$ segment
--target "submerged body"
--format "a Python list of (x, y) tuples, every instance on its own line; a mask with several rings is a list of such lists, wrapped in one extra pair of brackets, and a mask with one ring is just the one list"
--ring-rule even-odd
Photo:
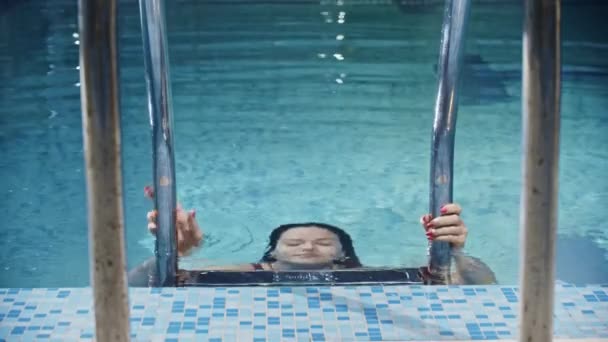
[[(363, 265), (357, 256), (350, 235), (340, 228), (324, 223), (311, 222), (282, 225), (276, 228), (271, 232), (268, 245), (259, 262), (232, 265), (205, 267), (204, 270), (247, 271), (315, 271), (349, 269), (372, 269)], [(460, 218), (461, 208), (456, 204), (449, 204), (444, 206), (439, 217), (435, 218), (425, 214), (421, 219), (428, 240), (445, 241), (451, 243), (455, 268), (449, 283), (462, 284), (486, 284), (495, 283), (496, 279), (490, 268), (478, 259), (466, 256), (463, 251), (468, 230)], [(187, 212), (178, 206), (176, 227), (178, 254), (182, 256), (190, 253), (193, 248), (201, 245), (204, 235), (198, 224), (194, 210)], [(134, 286), (147, 286), (155, 281), (156, 271), (155, 259), (151, 259), (129, 272), (129, 285)], [(155, 220), (157, 214), (153, 211), (148, 213), (148, 228), (154, 235), (157, 228)]]

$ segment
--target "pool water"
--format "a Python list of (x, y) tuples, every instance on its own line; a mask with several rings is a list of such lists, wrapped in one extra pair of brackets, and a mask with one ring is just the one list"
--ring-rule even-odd
[[(430, 139), (437, 82), (435, 70), (443, 11), (441, 3), (417, 6), (362, 1), (282, 2), (204, 1), (184, 0), (171, 3), (167, 9), (174, 114), (178, 195), (183, 206), (195, 209), (206, 234), (205, 246), (183, 262), (185, 266), (250, 262), (260, 258), (272, 228), (287, 222), (320, 221), (341, 226), (351, 233), (360, 259), (369, 266), (416, 266), (426, 262), (426, 240), (418, 220), (428, 209)], [(86, 286), (89, 282), (87, 219), (79, 89), (77, 15), (76, 1), (25, 1), (0, 4), (0, 205), (4, 218), (0, 227), (0, 287), (57, 287)], [(463, 218), (470, 230), (466, 251), (484, 260), (497, 273), (500, 283), (517, 284), (519, 265), (519, 194), (521, 186), (521, 2), (473, 2), (457, 124), (454, 200), (463, 206)], [(608, 27), (601, 13), (607, 6), (596, 2), (565, 3), (563, 13), (563, 80), (558, 247), (558, 277), (564, 281), (584, 283), (608, 282), (608, 228), (604, 213), (608, 197), (608, 111)], [(145, 216), (152, 204), (143, 197), (143, 187), (151, 182), (151, 137), (147, 111), (138, 3), (120, 2), (120, 61), (123, 128), (125, 219), (129, 268), (152, 256), (154, 241), (147, 233)]]

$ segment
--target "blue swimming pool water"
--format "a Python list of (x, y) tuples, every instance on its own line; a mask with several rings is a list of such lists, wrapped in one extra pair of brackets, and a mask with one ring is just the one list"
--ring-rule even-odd
[[(281, 223), (316, 220), (337, 224), (351, 232), (360, 258), (368, 265), (417, 265), (425, 262), (426, 241), (417, 222), (428, 206), (429, 145), (436, 87), (435, 73), (443, 5), (401, 6), (387, 2), (216, 2), (183, 0), (170, 4), (167, 18), (171, 56), (178, 194), (184, 206), (195, 209), (207, 235), (205, 247), (183, 262), (187, 265), (244, 262), (259, 259), (271, 229)], [(83, 286), (88, 284), (88, 248), (79, 89), (76, 2), (62, 0), (53, 2), (17, 1), (0, 9), (0, 206), (4, 217), (0, 226), (0, 287)], [(521, 107), (521, 3), (499, 2), (473, 2), (457, 132), (455, 174), (455, 200), (464, 206), (463, 218), (471, 230), (467, 250), (485, 261), (495, 270), (502, 284), (518, 282)], [(563, 13), (563, 83), (558, 256), (558, 276), (565, 281), (589, 283), (607, 282), (608, 236), (604, 213), (608, 197), (608, 112), (608, 27), (600, 14), (607, 6), (588, 1), (565, 5)], [(152, 255), (153, 241), (145, 229), (145, 212), (152, 207), (141, 191), (151, 180), (151, 139), (148, 121), (138, 11), (135, 1), (120, 3), (120, 48), (126, 226), (129, 267)]]

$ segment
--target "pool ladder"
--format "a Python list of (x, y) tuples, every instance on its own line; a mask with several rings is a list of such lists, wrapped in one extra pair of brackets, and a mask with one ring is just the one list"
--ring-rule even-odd
[[(80, 62), (81, 96), (88, 199), (91, 276), (95, 309), (97, 341), (129, 341), (128, 287), (126, 273), (121, 163), (120, 121), (117, 34), (117, 0), (79, 0)], [(558, 179), (561, 69), (560, 0), (524, 0), (522, 113), (523, 119), (523, 176), (520, 225), (522, 233), (520, 280), (520, 341), (548, 341), (552, 340)], [(156, 245), (160, 286), (174, 286), (177, 263), (173, 210), (176, 203), (175, 177), (172, 136), (172, 116), (169, 68), (163, 0), (140, 0), (144, 57), (150, 116), (153, 136), (155, 204), (159, 211), (159, 230)], [(437, 215), (440, 204), (452, 201), (453, 149), (458, 97), (458, 82), (464, 47), (464, 34), (471, 0), (446, 0), (439, 61), (439, 79), (432, 138), (430, 186), (430, 210)], [(450, 250), (448, 244), (434, 242), (430, 247), (429, 270), (444, 279), (449, 272)]]

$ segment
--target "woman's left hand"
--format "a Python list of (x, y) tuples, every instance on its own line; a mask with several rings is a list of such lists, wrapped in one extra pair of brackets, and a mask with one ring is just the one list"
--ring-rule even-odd
[(428, 214), (421, 217), (421, 223), (426, 231), (427, 238), (431, 241), (443, 241), (451, 243), (452, 247), (456, 248), (460, 248), (464, 247), (468, 231), (464, 223), (460, 218), (461, 208), (458, 204), (451, 203), (443, 206), (439, 217), (433, 218), (431, 214)]

